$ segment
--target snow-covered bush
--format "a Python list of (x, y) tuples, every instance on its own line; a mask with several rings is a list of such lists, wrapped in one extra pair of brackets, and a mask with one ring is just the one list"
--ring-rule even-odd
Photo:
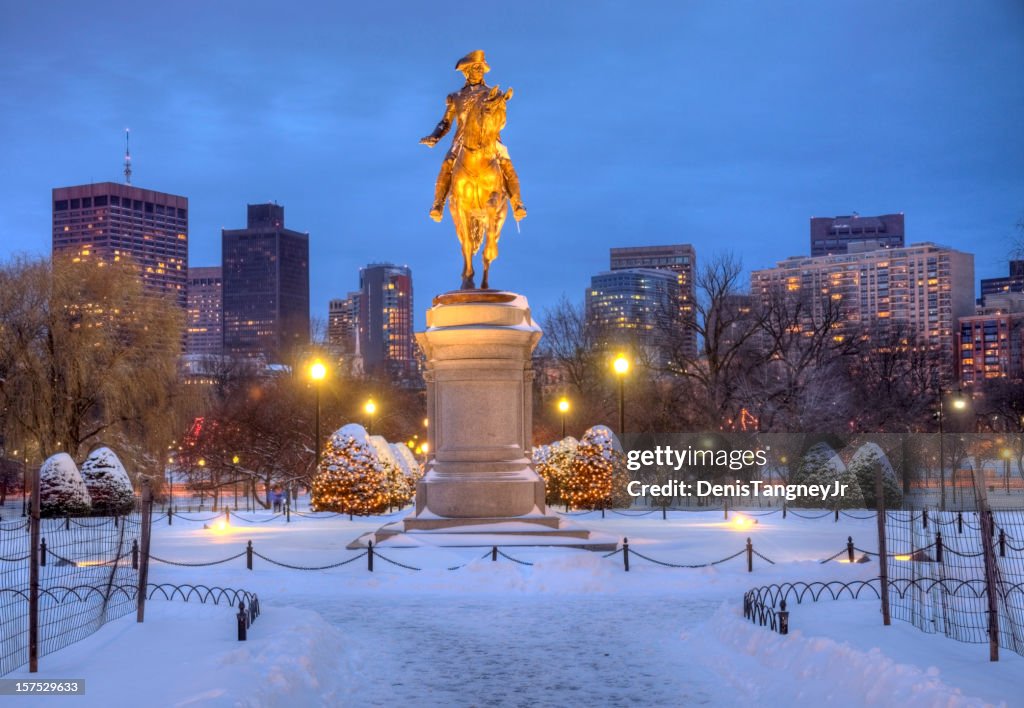
[(46, 460), (40, 469), (40, 509), (43, 517), (57, 517), (88, 514), (91, 510), (91, 499), (87, 488), (78, 469), (73, 460), (67, 453), (57, 453)]
[(562, 499), (575, 508), (604, 508), (630, 505), (631, 499), (626, 490), (629, 479), (624, 456), (618, 441), (607, 426), (594, 426), (585, 432), (578, 444), (562, 488)]
[(830, 497), (824, 501), (818, 496), (811, 495), (799, 497), (789, 504), (793, 506), (813, 508), (864, 508), (864, 500), (857, 476), (850, 471), (831, 447), (823, 443), (819, 443), (811, 448), (803, 457), (797, 469), (789, 480), (790, 484), (815, 485), (831, 485), (836, 482), (847, 487), (844, 496)]
[(116, 454), (107, 447), (101, 447), (90, 453), (80, 468), (82, 477), (91, 498), (93, 514), (122, 515), (132, 511), (134, 504), (134, 492), (128, 475)]
[(387, 471), (375, 452), (374, 446), (363, 427), (356, 424), (349, 424), (336, 431), (329, 439), (321, 457), (320, 467), (312, 482), (311, 508), (315, 511), (331, 511), (363, 515), (379, 513), (387, 510), (389, 501)]
[(532, 460), (536, 470), (545, 483), (546, 504), (559, 504), (566, 503), (564, 496), (564, 488), (565, 482), (571, 471), (573, 458), (580, 443), (571, 436), (548, 445), (535, 447), (532, 454)]
[(872, 509), (878, 508), (875, 493), (876, 487), (876, 469), (881, 467), (884, 499), (886, 508), (899, 508), (902, 504), (902, 490), (891, 464), (877, 444), (873, 443), (867, 443), (858, 449), (847, 468), (858, 480), (866, 507)]

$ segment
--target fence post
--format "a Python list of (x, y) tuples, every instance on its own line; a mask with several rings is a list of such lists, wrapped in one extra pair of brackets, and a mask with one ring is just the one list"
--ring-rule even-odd
[(886, 539), (886, 515), (882, 468), (880, 463), (875, 463), (875, 484), (876, 514), (879, 546), (880, 586), (881, 606), (884, 626), (891, 626), (889, 598), (888, 569), (888, 561)]
[(662, 516), (663, 520), (667, 520), (667, 508), (664, 504), (662, 507)]
[(169, 503), (167, 510), (168, 526), (172, 525), (172, 521), (174, 512), (173, 503)]
[(251, 571), (253, 568), (253, 544), (250, 539), (247, 543), (246, 552), (246, 559), (247, 569)]
[(928, 510), (926, 506), (922, 511), (923, 526), (924, 530), (928, 528)]
[(38, 543), (39, 555), (39, 566), (45, 566), (46, 562), (47, 550), (45, 538), (44, 538)]
[(247, 621), (248, 617), (244, 602), (240, 600), (238, 606), (237, 623), (238, 641), (247, 641)]
[(39, 615), (38, 607), (39, 595), (39, 562), (41, 557), (45, 560), (45, 546), (40, 547), (40, 484), (39, 469), (34, 467), (32, 483), (32, 502), (30, 516), (30, 555), (29, 604), (29, 673), (38, 673)]
[(118, 527), (119, 523), (119, 515), (115, 513), (113, 516), (114, 526), (116, 528)]
[(724, 519), (728, 521), (728, 501), (727, 499), (723, 497), (723, 505)]
[[(985, 580), (988, 609), (988, 628), (990, 652), (990, 661), (999, 661), (999, 632), (998, 605), (997, 570), (996, 561), (990, 541), (985, 540), (985, 537), (994, 535), (994, 531), (991, 527), (993, 519), (990, 509), (979, 513), (979, 520), (981, 527), (980, 537), (985, 568)], [(983, 498), (982, 503), (986, 503)]]
[(70, 517), (68, 514), (65, 519), (65, 530), (69, 530), (70, 528)]
[(373, 573), (373, 558), (374, 554), (373, 547), (373, 542), (371, 539), (368, 543), (368, 551), (367, 555), (368, 563), (368, 571)]
[(629, 553), (628, 538), (624, 536), (623, 543), (623, 550), (624, 568), (625, 572), (629, 572)]
[(993, 513), (990, 508), (987, 512), (990, 528), (991, 534), (991, 538), (995, 538), (995, 525), (994, 520)]
[(144, 477), (142, 481), (141, 516), (140, 520), (141, 538), (140, 550), (141, 556), (139, 565), (137, 603), (137, 622), (141, 624), (144, 620), (146, 595), (147, 591), (151, 533), (152, 513), (153, 500), (151, 487), (148, 478)]
[(848, 536), (847, 550), (849, 563), (854, 563), (854, 557), (855, 553), (854, 544), (852, 540), (852, 536)]
[(225, 515), (225, 519), (226, 523), (230, 524), (230, 509), (227, 505), (224, 508)]
[(787, 514), (787, 504), (786, 500), (783, 500), (782, 511), (782, 518), (786, 520)]
[(132, 560), (132, 566), (133, 570), (138, 570), (139, 566), (139, 545), (137, 539), (133, 539), (132, 544), (131, 554)]
[(286, 523), (290, 523), (290, 501), (286, 501), (285, 504), (285, 509)]
[(936, 540), (935, 544), (936, 550), (936, 563), (943, 563), (943, 543), (942, 538), (941, 531), (937, 531), (936, 536)]
[(839, 508), (838, 504), (837, 504), (834, 509), (834, 522), (837, 523), (839, 522)]
[(788, 635), (788, 619), (789, 613), (786, 608), (787, 607), (785, 599), (783, 598), (780, 605), (780, 609), (778, 612), (778, 630), (781, 635)]
[(1000, 557), (1005, 557), (1006, 553), (1006, 542), (1005, 531), (1002, 529), (1000, 529), (998, 543), (999, 541)]
[(498, 550), (496, 545), (492, 546), (491, 557), (492, 562), (496, 562), (497, 560)]
[(601, 513), (602, 519), (605, 518), (605, 508), (603, 505), (601, 508)]
[(962, 511), (957, 513), (957, 522), (958, 534), (962, 535), (963, 531), (963, 515)]
[(746, 554), (748, 569), (748, 573), (752, 572), (753, 562), (753, 551), (752, 542), (750, 537), (748, 537), (746, 543)]

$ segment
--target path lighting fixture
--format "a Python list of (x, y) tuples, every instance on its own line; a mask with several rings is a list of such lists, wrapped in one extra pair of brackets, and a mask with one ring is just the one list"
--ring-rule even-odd
[(558, 402), (557, 406), (561, 416), (561, 436), (564, 440), (566, 436), (566, 415), (570, 408), (570, 402), (566, 397), (562, 397)]
[(368, 418), (367, 432), (372, 436), (374, 417), (377, 410), (377, 405), (372, 398), (365, 403), (363, 409)]
[(624, 354), (619, 354), (613, 362), (613, 369), (618, 378), (619, 386), (618, 384), (619, 420), (618, 431), (620, 438), (624, 435), (625, 429), (624, 421), (625, 417), (624, 406), (624, 380), (629, 371), (630, 365), (629, 361)]

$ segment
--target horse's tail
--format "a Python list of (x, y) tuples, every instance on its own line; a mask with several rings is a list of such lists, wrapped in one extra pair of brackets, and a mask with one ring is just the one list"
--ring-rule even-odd
[(478, 252), (484, 240), (487, 228), (487, 220), (474, 215), (471, 220), (472, 251), (474, 255)]

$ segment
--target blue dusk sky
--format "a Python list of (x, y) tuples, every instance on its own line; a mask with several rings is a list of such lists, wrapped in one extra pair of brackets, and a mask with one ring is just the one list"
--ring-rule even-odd
[(449, 215), (440, 226), (427, 218), (435, 177), (451, 135), (433, 150), (417, 143), (441, 118), (445, 95), (463, 85), (453, 63), (472, 49), (485, 49), (491, 69), (486, 81), (515, 89), (503, 137), (520, 175), (529, 216), (520, 226), (507, 222), (491, 285), (522, 292), (540, 313), (564, 294), (580, 302), (591, 275), (608, 268), (608, 247), (692, 242), (700, 258), (731, 249), (749, 271), (809, 251), (809, 216), (905, 212), (908, 242), (932, 241), (974, 253), (977, 278), (1002, 275), (1024, 211), (1024, 10), (1021, 1), (593, 2), (174, 2), (2, 2), (0, 36), (0, 260), (17, 252), (50, 253), (51, 187), (121, 179), (125, 128), (131, 128), (134, 185), (189, 197), (191, 266), (220, 264), (220, 229), (244, 227), (247, 203), (275, 201), (285, 206), (287, 226), (310, 234), (312, 315), (325, 318), (328, 300), (356, 288), (360, 265), (390, 260), (413, 268), (418, 326), (432, 295), (457, 287), (461, 262)]

